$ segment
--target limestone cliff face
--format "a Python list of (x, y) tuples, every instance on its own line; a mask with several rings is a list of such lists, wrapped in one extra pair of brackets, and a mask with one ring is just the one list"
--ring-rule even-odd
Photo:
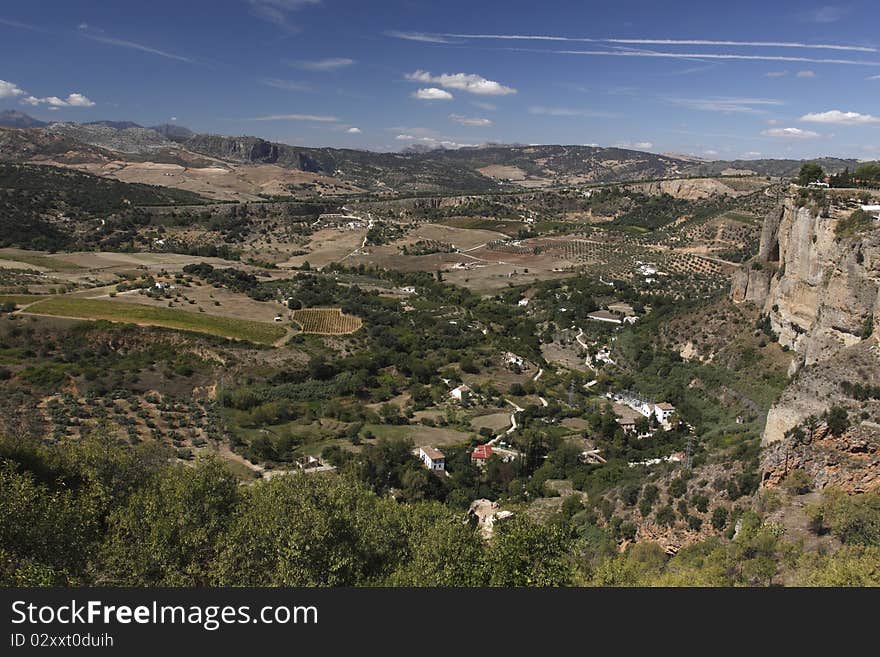
[(865, 333), (866, 323), (880, 319), (880, 236), (876, 230), (856, 237), (840, 238), (835, 234), (836, 225), (848, 212), (844, 210), (826, 217), (808, 207), (797, 207), (792, 200), (786, 200), (778, 227), (767, 231), (766, 245), (762, 236), (761, 253), (773, 264), (772, 257), (777, 256), (778, 273), (771, 279), (764, 309), (781, 344), (794, 350), (798, 355), (793, 364), (794, 371), (832, 357), (842, 349), (857, 344)]
[[(813, 366), (842, 356), (843, 352), (865, 341), (876, 343), (880, 316), (880, 230), (873, 230), (849, 237), (840, 237), (834, 232), (839, 222), (853, 211), (851, 206), (832, 208), (827, 217), (812, 207), (798, 205), (794, 199), (787, 199), (779, 210), (772, 213), (765, 219), (758, 256), (754, 263), (745, 266), (734, 274), (731, 291), (733, 301), (749, 301), (761, 307), (781, 345), (791, 348), (796, 355), (788, 374), (810, 378)], [(809, 393), (791, 395), (794, 383), (769, 414), (764, 435), (764, 443), (779, 441), (786, 431), (810, 414), (824, 411), (831, 402), (826, 398)], [(864, 351), (872, 361), (878, 360), (874, 350)], [(880, 363), (870, 362), (870, 367), (877, 367)]]

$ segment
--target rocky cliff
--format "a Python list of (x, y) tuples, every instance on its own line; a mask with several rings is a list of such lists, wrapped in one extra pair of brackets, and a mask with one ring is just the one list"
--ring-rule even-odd
[(764, 435), (765, 444), (781, 440), (786, 431), (811, 414), (821, 413), (840, 396), (839, 379), (847, 373), (836, 370), (834, 364), (850, 360), (850, 352), (859, 354), (857, 361), (870, 370), (857, 376), (871, 376), (880, 366), (877, 350), (862, 347), (877, 344), (877, 321), (880, 317), (880, 226), (876, 224), (852, 234), (837, 229), (855, 209), (852, 199), (839, 199), (824, 209), (791, 197), (765, 219), (758, 257), (735, 273), (730, 294), (735, 302), (752, 302), (761, 308), (780, 344), (796, 353), (789, 374), (795, 378), (776, 405), (770, 410)]

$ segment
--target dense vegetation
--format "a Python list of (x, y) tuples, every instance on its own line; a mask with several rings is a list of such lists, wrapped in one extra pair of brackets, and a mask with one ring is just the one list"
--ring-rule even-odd
[(234, 585), (297, 586), (408, 585), (424, 586), (689, 585), (771, 585), (783, 581), (814, 585), (880, 585), (880, 494), (828, 495), (823, 503), (810, 509), (817, 531), (831, 531), (846, 547), (831, 554), (803, 553), (797, 545), (784, 541), (779, 527), (751, 512), (743, 513), (730, 539), (711, 539), (682, 550), (671, 559), (655, 544), (644, 541), (617, 555), (608, 536), (592, 524), (574, 498), (544, 527), (520, 518), (500, 525), (491, 541), (484, 542), (462, 516), (432, 502), (397, 503), (392, 498), (378, 496), (344, 476), (294, 475), (242, 487), (218, 462), (206, 461), (192, 468), (167, 464), (163, 454), (148, 448), (131, 451), (112, 444), (105, 435), (49, 449), (23, 440), (0, 439), (0, 583), (7, 586), (88, 585), (174, 586)]

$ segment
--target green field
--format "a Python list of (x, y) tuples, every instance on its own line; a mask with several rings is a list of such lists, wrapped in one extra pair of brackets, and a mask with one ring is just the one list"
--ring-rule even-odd
[(260, 344), (270, 344), (285, 335), (286, 331), (283, 326), (261, 322), (196, 313), (174, 309), (160, 308), (138, 304), (104, 300), (67, 297), (55, 297), (34, 303), (25, 312), (57, 316), (131, 323), (156, 326), (203, 333), (228, 338), (248, 341)]
[(25, 305), (44, 299), (48, 298), (48, 295), (11, 294), (7, 295), (0, 294), (0, 304), (6, 303), (10, 302), (20, 306)]
[(73, 270), (80, 270), (82, 267), (73, 263), (38, 253), (31, 253), (23, 251), (17, 251), (11, 252), (7, 251), (5, 252), (0, 252), (0, 260), (17, 261), (46, 269), (58, 271)]

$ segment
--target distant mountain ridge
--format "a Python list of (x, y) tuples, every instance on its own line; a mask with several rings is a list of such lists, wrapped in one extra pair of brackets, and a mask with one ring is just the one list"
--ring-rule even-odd
[(5, 110), (0, 113), (0, 127), (23, 128), (21, 129), (45, 127), (47, 123), (36, 119), (22, 112), (15, 110)]
[[(526, 184), (532, 186), (623, 182), (682, 177), (718, 176), (735, 172), (752, 172), (757, 175), (790, 177), (796, 175), (804, 160), (753, 160), (709, 161), (677, 154), (658, 154), (622, 148), (572, 145), (483, 144), (475, 148), (412, 150), (394, 153), (323, 147), (304, 147), (274, 142), (254, 136), (234, 136), (199, 134), (177, 124), (164, 124), (148, 128), (130, 121), (61, 122), (48, 124), (11, 109), (0, 114), (0, 126), (37, 130), (40, 134), (55, 135), (56, 139), (35, 138), (0, 136), (0, 159), (61, 153), (60, 135), (72, 142), (65, 157), (97, 158), (101, 161), (132, 158), (169, 162), (190, 161), (201, 156), (238, 164), (265, 164), (343, 180), (363, 189), (401, 193), (459, 193), (496, 191), (506, 185)], [(831, 174), (859, 165), (855, 159), (821, 158), (814, 160)], [(78, 144), (105, 150), (99, 152), (74, 146)], [(3, 152), (5, 143), (18, 157)]]

